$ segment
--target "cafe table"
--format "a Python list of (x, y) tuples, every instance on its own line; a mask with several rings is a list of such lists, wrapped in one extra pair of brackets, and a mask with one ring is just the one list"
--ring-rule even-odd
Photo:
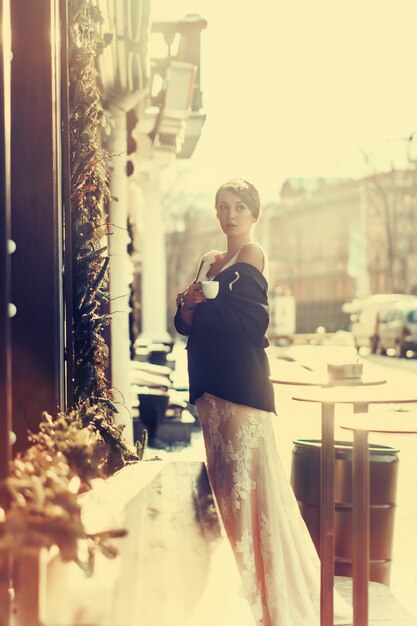
[(359, 413), (344, 419), (340, 424), (341, 428), (352, 430), (354, 435), (352, 467), (353, 544), (353, 592), (354, 626), (368, 626), (368, 593), (370, 541), (370, 478), (368, 436), (368, 432), (413, 434), (417, 434), (417, 412), (396, 411), (379, 412), (377, 416)]
[(277, 369), (277, 360), (271, 371), (270, 379), (273, 384), (277, 384), (295, 386), (319, 387), (364, 386), (369, 386), (385, 384), (387, 379), (371, 377), (365, 372), (358, 378), (331, 378), (329, 374), (327, 376), (305, 368), (292, 362), (282, 361)]
[(321, 405), (321, 424), (322, 434), (321, 461), (321, 522), (320, 537), (321, 559), (321, 626), (328, 626), (333, 624), (333, 615), (334, 557), (335, 550), (334, 527), (334, 418), (335, 404), (352, 404), (354, 413), (366, 413), (370, 404), (417, 403), (417, 391), (406, 391), (383, 384), (378, 384), (378, 380), (365, 379), (361, 381), (357, 381), (355, 385), (331, 386), (315, 386), (305, 387), (291, 397), (299, 402), (317, 403)]

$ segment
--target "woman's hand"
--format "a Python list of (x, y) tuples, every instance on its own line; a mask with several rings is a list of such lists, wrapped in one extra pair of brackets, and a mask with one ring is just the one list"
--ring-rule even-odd
[(183, 327), (190, 330), (192, 322), (195, 306), (206, 300), (203, 294), (200, 282), (190, 284), (184, 292), (180, 292), (177, 296), (177, 306), (180, 306), (179, 312)]
[(206, 299), (203, 294), (201, 286), (201, 282), (197, 282), (191, 284), (181, 295), (179, 294), (181, 301), (181, 297), (186, 308), (190, 309), (195, 307), (198, 304), (205, 301)]
[(176, 305), (177, 307), (180, 306), (181, 302), (182, 297), (183, 298), (185, 291), (181, 292), (179, 292), (176, 297)]

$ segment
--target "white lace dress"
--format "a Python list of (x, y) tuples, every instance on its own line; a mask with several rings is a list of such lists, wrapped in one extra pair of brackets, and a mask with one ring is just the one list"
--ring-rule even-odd
[[(257, 626), (318, 626), (320, 606), (320, 563), (313, 543), (301, 515), (292, 489), (284, 473), (274, 438), (273, 421), (277, 417), (268, 412), (236, 404), (206, 393), (196, 403), (204, 437), (209, 477), (241, 575), (244, 592), (252, 609)], [(335, 624), (351, 624), (351, 610), (335, 592)], [(209, 255), (200, 269), (200, 278), (206, 275), (212, 259)]]

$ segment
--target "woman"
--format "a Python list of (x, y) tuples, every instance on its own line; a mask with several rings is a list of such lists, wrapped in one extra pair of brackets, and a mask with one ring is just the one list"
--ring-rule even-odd
[[(215, 208), (220, 227), (228, 240), (225, 252), (211, 251), (202, 258), (196, 279), (184, 292), (178, 294), (175, 326), (180, 333), (188, 336), (187, 348), (190, 389), (190, 402), (196, 404), (204, 435), (209, 477), (241, 574), (244, 590), (254, 614), (257, 626), (314, 626), (319, 624), (320, 588), (319, 559), (299, 511), (292, 489), (283, 472), (274, 439), (273, 429), (274, 397), (265, 348), (269, 344), (265, 335), (269, 321), (266, 261), (262, 248), (252, 240), (252, 231), (260, 213), (260, 199), (255, 187), (243, 179), (232, 179), (220, 187), (215, 196)], [(351, 609), (335, 593), (335, 624), (351, 624)], [(201, 280), (219, 281), (219, 294), (215, 299), (207, 300), (202, 293)]]

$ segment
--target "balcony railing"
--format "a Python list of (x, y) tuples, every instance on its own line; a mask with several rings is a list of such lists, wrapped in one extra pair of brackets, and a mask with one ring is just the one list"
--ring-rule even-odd
[[(179, 21), (155, 21), (149, 28), (150, 12), (150, 0), (95, 0), (104, 20), (100, 27), (106, 45), (99, 57), (98, 64), (103, 94), (113, 100), (122, 98), (124, 103), (131, 101), (125, 97), (140, 92), (146, 97), (140, 101), (137, 112), (138, 125), (133, 134), (143, 136), (135, 140), (139, 149), (138, 159), (155, 158), (169, 159), (174, 155), (178, 158), (190, 158), (196, 146), (206, 117), (202, 110), (202, 95), (200, 79), (201, 33), (208, 23), (198, 15), (190, 15)], [(161, 45), (157, 54), (152, 54), (152, 41), (159, 38)]]
[(153, 56), (151, 50), (151, 104), (159, 108), (161, 113), (156, 127), (156, 140), (155, 145), (160, 150), (164, 147), (169, 150), (174, 146), (177, 158), (190, 158), (196, 146), (206, 117), (202, 110), (203, 103), (200, 76), (201, 54), (201, 33), (207, 26), (207, 21), (197, 15), (189, 15), (179, 21), (156, 21), (151, 24), (151, 40), (160, 40), (160, 54)]
[(101, 33), (106, 44), (98, 60), (98, 65), (104, 93), (111, 95), (131, 93), (145, 89), (150, 77), (150, 71), (147, 59), (148, 38), (151, 0), (95, 0), (103, 18), (101, 26)]

